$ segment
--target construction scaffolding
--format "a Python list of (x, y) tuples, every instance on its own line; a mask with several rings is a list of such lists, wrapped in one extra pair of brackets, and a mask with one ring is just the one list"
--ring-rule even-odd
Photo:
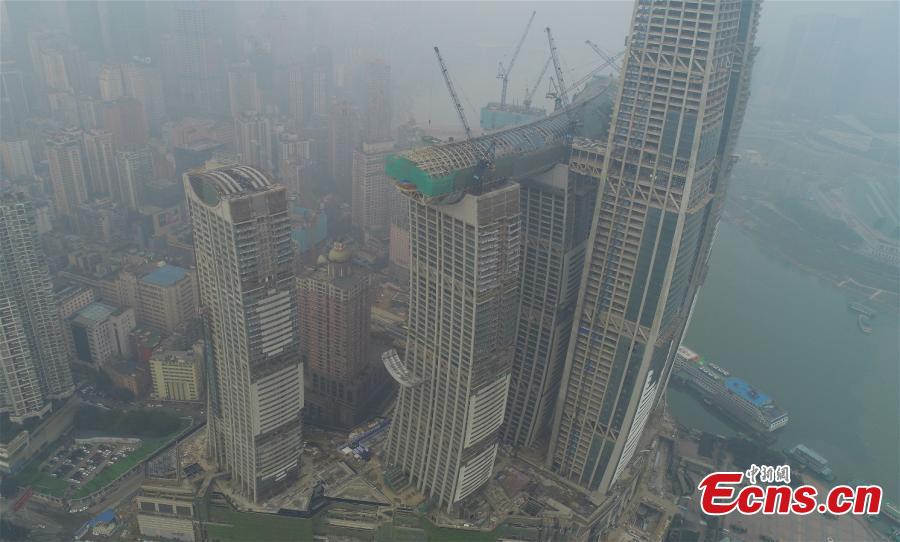
[(386, 160), (386, 174), (396, 180), (401, 191), (435, 204), (454, 202), (480, 181), (479, 173), (486, 156), (492, 155), (494, 178), (522, 177), (540, 171), (565, 158), (568, 146), (574, 134), (575, 128), (589, 110), (596, 107), (604, 100), (610, 100), (614, 85), (611, 81), (604, 85), (586, 90), (571, 104), (542, 119), (527, 124), (506, 129), (463, 141), (416, 149), (397, 155), (388, 156)]

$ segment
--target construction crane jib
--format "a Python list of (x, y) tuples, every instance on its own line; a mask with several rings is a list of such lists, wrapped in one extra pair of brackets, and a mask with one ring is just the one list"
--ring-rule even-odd
[(466, 139), (471, 139), (472, 133), (463, 108), (454, 88), (446, 65), (437, 46), (435, 46), (434, 50), (441, 69), (444, 80), (457, 113), (465, 131)]
[(504, 67), (501, 61), (499, 68), (497, 78), (501, 80), (501, 96), (500, 103), (502, 108), (506, 103), (509, 74), (512, 70), (518, 56), (529, 31), (537, 11), (532, 11), (532, 12), (524, 31), (510, 60), (508, 66)]

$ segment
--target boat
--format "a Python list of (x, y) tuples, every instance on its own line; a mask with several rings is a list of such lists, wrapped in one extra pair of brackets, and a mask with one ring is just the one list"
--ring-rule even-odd
[(772, 398), (741, 378), (735, 377), (731, 373), (715, 363), (709, 362), (688, 348), (680, 345), (675, 357), (675, 380), (684, 384), (697, 393), (705, 404), (714, 406), (725, 414), (730, 419), (761, 434), (771, 433), (787, 425), (789, 418), (788, 413), (776, 404)]
[(826, 481), (831, 482), (835, 480), (835, 476), (827, 460), (822, 455), (803, 444), (799, 444), (783, 451), (786, 455), (794, 459), (800, 463), (810, 471)]
[(878, 314), (875, 310), (868, 307), (859, 302), (852, 302), (848, 304), (848, 309), (861, 315), (863, 315), (869, 318), (873, 318)]
[(863, 314), (859, 314), (857, 318), (857, 323), (859, 328), (862, 333), (867, 334), (871, 334), (873, 330), (869, 322), (869, 317)]

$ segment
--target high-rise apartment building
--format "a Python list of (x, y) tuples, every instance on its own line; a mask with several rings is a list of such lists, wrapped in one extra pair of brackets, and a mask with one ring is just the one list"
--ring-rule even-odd
[(240, 113), (235, 117), (234, 134), (237, 152), (241, 160), (241, 163), (256, 167), (269, 173), (273, 172), (273, 163), (272, 126), (269, 118), (255, 113)]
[(382, 143), (363, 143), (362, 148), (353, 151), (352, 177), (352, 218), (354, 226), (364, 231), (369, 231), (377, 229), (386, 230), (390, 222), (393, 201), (402, 197), (394, 187), (394, 183), (385, 174), (385, 157), (394, 150), (394, 145), (391, 141)]
[(13, 180), (20, 178), (34, 178), (34, 166), (33, 159), (28, 140), (24, 139), (17, 140), (0, 141), (0, 163), (2, 163), (2, 171), (0, 175), (8, 179)]
[(216, 169), (193, 171), (183, 176), (192, 219), (197, 271), (201, 302), (208, 329), (208, 427), (210, 452), (221, 470), (229, 472), (236, 490), (250, 500), (260, 501), (281, 490), (299, 475), (301, 446), (301, 412), (303, 405), (303, 370), (298, 351), (298, 315), (289, 212), (285, 188), (275, 184), (260, 170), (247, 166), (230, 166)]
[(363, 116), (362, 141), (368, 143), (375, 143), (393, 140), (392, 127), (392, 114), (390, 65), (380, 59), (373, 59), (366, 62), (364, 77), (365, 110)]
[(349, 428), (365, 419), (371, 413), (366, 408), (379, 387), (369, 373), (370, 357), (370, 315), (373, 293), (370, 287), (370, 276), (368, 272), (351, 261), (352, 253), (343, 243), (337, 242), (318, 267), (298, 277), (298, 293), (300, 313), (300, 350), (307, 370), (305, 419), (324, 425)]
[(410, 245), (411, 249), (408, 331), (405, 359), (401, 360), (396, 353), (386, 355), (386, 367), (400, 385), (385, 456), (387, 463), (400, 468), (419, 489), (449, 510), (484, 484), (490, 478), (498, 447), (498, 432), (504, 416), (514, 344), (520, 277), (520, 197), (518, 184), (503, 184), (461, 196), (455, 204), (428, 203), (417, 194), (410, 197)]
[(759, 5), (757, 1), (727, 0), (675, 3), (659, 0), (638, 0), (635, 5), (630, 36), (604, 158), (586, 262), (547, 461), (552, 471), (600, 495), (612, 488), (634, 455), (649, 416), (665, 386), (698, 288), (702, 280), (732, 159), (730, 153), (746, 103)]
[(153, 178), (153, 162), (150, 147), (137, 147), (130, 150), (118, 151), (115, 156), (115, 161), (117, 176), (117, 182), (113, 187), (113, 199), (132, 210), (137, 210), (142, 204), (142, 196), (144, 188)]
[(359, 136), (359, 122), (358, 113), (352, 104), (346, 100), (334, 104), (331, 110), (329, 122), (328, 157), (328, 172), (334, 182), (335, 191), (345, 198), (351, 199), (352, 187), (353, 152), (356, 148)]
[(302, 126), (307, 118), (305, 106), (304, 79), (303, 66), (295, 63), (287, 68), (287, 113), (291, 120), (298, 126)]
[(0, 136), (11, 139), (19, 136), (18, 131), (20, 123), (29, 116), (31, 111), (25, 86), (25, 80), (22, 71), (15, 61), (3, 59), (0, 63), (0, 114), (4, 120), (0, 129)]
[(125, 95), (122, 73), (122, 68), (118, 65), (103, 65), (100, 70), (98, 81), (101, 99), (105, 101), (112, 101), (120, 98)]
[(519, 315), (509, 391), (502, 439), (515, 447), (532, 446), (538, 438), (548, 438), (565, 361), (584, 260), (596, 195), (596, 180), (573, 171), (563, 164), (558, 164), (548, 171), (519, 180), (522, 227), (522, 265)]
[(95, 195), (114, 195), (116, 186), (118, 181), (117, 176), (115, 157), (115, 147), (112, 133), (105, 130), (86, 130), (83, 135), (83, 142), (84, 156), (87, 162), (90, 182), (90, 194)]
[(261, 100), (260, 91), (257, 82), (257, 73), (248, 62), (231, 66), (228, 72), (228, 85), (230, 109), (232, 117), (236, 117), (242, 113), (261, 113)]
[(334, 81), (334, 68), (331, 49), (324, 46), (316, 46), (306, 62), (308, 75), (305, 82), (306, 91), (304, 95), (305, 107), (308, 111), (307, 117), (325, 117), (330, 114), (332, 105)]
[(31, 417), (42, 416), (50, 410), (50, 403), (45, 400), (41, 388), (34, 357), (28, 343), (20, 313), (13, 299), (4, 295), (0, 300), (0, 366), (2, 373), (0, 391), (0, 411), (7, 413), (13, 422), (21, 422)]
[(149, 132), (143, 106), (137, 99), (130, 97), (123, 97), (112, 101), (99, 103), (99, 115), (100, 125), (114, 135), (118, 147), (125, 147), (143, 145), (147, 143)]
[(125, 95), (135, 99), (139, 101), (143, 109), (146, 125), (150, 128), (158, 128), (164, 120), (166, 115), (166, 109), (162, 83), (162, 78), (159, 68), (153, 65), (144, 63), (150, 59), (142, 59), (133, 63), (123, 65), (122, 70)]
[(50, 177), (53, 193), (53, 200), (57, 215), (71, 215), (77, 206), (88, 201), (89, 196), (87, 174), (88, 168), (82, 150), (82, 134), (80, 130), (74, 129), (66, 129), (51, 135), (45, 146), (49, 167)]
[(33, 206), (30, 200), (22, 194), (9, 192), (0, 195), (0, 409), (7, 410), (14, 421), (41, 415), (48, 410), (50, 400), (67, 396), (75, 390), (67, 359), (65, 340), (45, 257), (39, 242)]

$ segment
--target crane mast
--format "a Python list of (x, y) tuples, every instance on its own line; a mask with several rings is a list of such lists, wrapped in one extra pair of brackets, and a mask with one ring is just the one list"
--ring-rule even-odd
[(466, 139), (471, 139), (472, 133), (464, 112), (463, 108), (455, 91), (454, 87), (450, 78), (448, 70), (437, 46), (435, 46), (434, 50), (442, 72), (443, 77), (451, 98), (456, 109), (459, 118), (463, 126), (466, 135)]
[(499, 65), (499, 69), (497, 77), (500, 79), (502, 84), (500, 105), (502, 107), (506, 105), (506, 101), (508, 85), (508, 76), (514, 65), (529, 31), (537, 11), (532, 11), (532, 13), (510, 61), (508, 66), (505, 69), (501, 61)]
[(556, 76), (556, 83), (559, 90), (558, 94), (555, 98), (556, 104), (556, 108), (563, 107), (569, 104), (567, 90), (564, 80), (562, 67), (561, 65), (553, 36), (550, 28), (548, 26), (545, 30), (547, 35), (549, 44), (551, 57), (554, 65)]
[(526, 89), (525, 99), (524, 97), (523, 103), (526, 108), (531, 108), (532, 98), (534, 93), (539, 86), (551, 62), (552, 58), (549, 55), (543, 66), (538, 78), (533, 86), (530, 90)]

